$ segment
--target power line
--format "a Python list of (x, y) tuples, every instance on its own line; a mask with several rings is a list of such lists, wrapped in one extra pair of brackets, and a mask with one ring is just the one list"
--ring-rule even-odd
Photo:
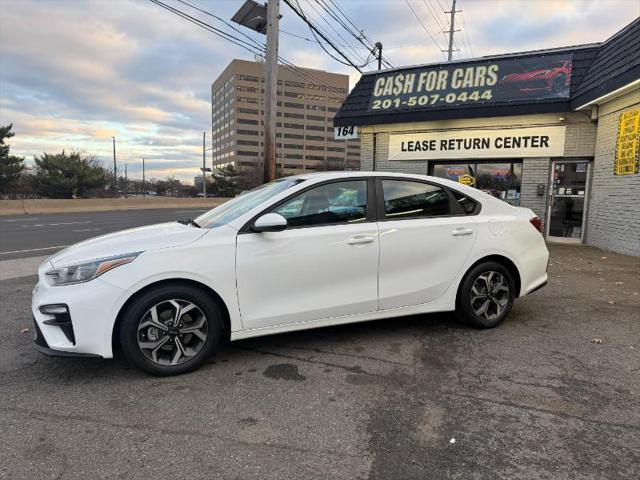
[[(321, 14), (315, 6), (311, 2), (311, 0), (308, 0), (308, 4), (312, 9), (329, 27), (333, 32), (335, 32), (338, 37), (344, 42), (345, 48), (349, 49), (353, 54), (361, 60), (364, 60), (364, 57), (352, 47), (339, 31), (326, 17)], [(338, 42), (334, 41), (335, 44), (338, 44)], [(316, 1), (321, 7), (321, 5)]]
[(436, 0), (437, 3), (440, 8), (443, 12), (447, 10), (445, 9), (448, 8), (446, 5), (442, 5), (440, 0)]
[[(280, 33), (282, 33), (305, 41), (313, 43), (318, 43), (313, 39), (309, 38), (302, 35), (297, 34), (280, 29)], [(385, 46), (384, 49), (390, 50), (420, 46), (424, 44), (424, 42), (418, 42), (416, 43), (408, 44), (392, 46)], [(354, 49), (371, 51), (371, 49), (366, 46), (359, 47), (354, 45)], [(341, 46), (346, 46), (341, 44), (335, 44)]]
[[(447, 31), (446, 25), (449, 21), (445, 19), (443, 23), (437, 13), (441, 5), (438, 0), (438, 8), (432, 2), (432, 0), (423, 0), (423, 1), (438, 24), (440, 26), (442, 33), (446, 35)], [(459, 51), (456, 43), (454, 38), (454, 51)], [(446, 12), (442, 9), (442, 13), (446, 16)]]
[(463, 29), (462, 28), (463, 38), (466, 38), (466, 42), (468, 47), (469, 52), (471, 57), (474, 57), (473, 49), (472, 47), (470, 38), (468, 34), (468, 29), (466, 21), (466, 16), (464, 15), (464, 11), (462, 11), (461, 14), (462, 23)]
[(405, 0), (405, 2), (415, 17), (418, 21), (429, 37), (437, 47), (440, 52), (443, 53), (442, 48), (433, 36), (429, 31), (423, 22), (417, 14), (411, 5), (408, 0)]
[[(300, 11), (295, 7), (292, 4), (289, 0), (283, 0), (289, 7), (295, 13), (308, 25), (312, 32), (315, 38), (316, 33), (322, 37), (347, 63), (345, 65), (347, 64), (355, 68), (360, 73), (362, 73), (361, 67), (357, 65), (350, 59), (325, 36), (323, 35), (313, 23), (309, 21), (304, 13), (300, 7)], [(335, 60), (341, 63), (345, 63), (338, 59), (333, 55), (324, 47), (319, 40), (318, 43), (328, 55), (329, 55)]]
[[(333, 0), (329, 0), (336, 7), (333, 9), (327, 4), (325, 0), (315, 0), (329, 16), (335, 20), (340, 25), (354, 38), (369, 51), (373, 51), (378, 47), (366, 37), (363, 29), (359, 29), (340, 8)], [(352, 24), (356, 30), (355, 32), (347, 23), (339, 17), (336, 11), (341, 12), (348, 22)], [(392, 67), (391, 63), (382, 56), (381, 60), (387, 67)], [(363, 40), (368, 40), (368, 44)]]
[(255, 55), (261, 55), (262, 53), (255, 50), (255, 47), (240, 39), (230, 34), (197, 19), (177, 9), (158, 0), (149, 0), (149, 1), (182, 18), (193, 23), (210, 32), (236, 45), (249, 51)]
[[(348, 14), (342, 10), (340, 6), (333, 0), (328, 0), (333, 5), (335, 10), (345, 18), (349, 24), (355, 28), (355, 34), (348, 25), (343, 24), (345, 23), (340, 22), (346, 30), (350, 32), (352, 36), (358, 40), (363, 46), (372, 50), (377, 48), (376, 44), (368, 38), (363, 29), (356, 26), (354, 22)], [(393, 68), (393, 65), (379, 52), (381, 57), (381, 61), (389, 68)], [(334, 12), (329, 5), (326, 4), (325, 0), (322, 1), (330, 12)]]
[[(355, 65), (346, 55), (335, 48), (337, 42), (331, 43), (333, 39), (329, 40), (329, 36), (325, 33), (323, 38), (328, 42), (330, 46), (340, 54), (343, 58), (347, 59), (348, 64), (335, 57), (332, 53), (327, 50), (326, 46), (322, 45), (316, 35), (316, 31), (321, 37), (323, 33), (316, 25), (315, 28), (311, 28), (312, 23), (308, 23), (311, 32), (315, 40), (326, 53), (337, 62), (348, 66), (352, 66), (357, 69), (362, 73), (360, 69), (366, 67), (371, 61), (371, 57), (373, 53), (373, 49), (364, 61), (362, 56), (357, 53), (351, 46), (347, 46), (364, 62), (360, 65)], [(300, 12), (308, 19), (298, 0), (294, 0)], [(311, 7), (318, 13), (319, 13), (312, 4)], [(326, 24), (327, 23), (335, 30), (325, 19)], [(338, 33), (339, 37), (345, 39)]]
[(192, 4), (184, 0), (175, 0), (180, 3), (190, 7), (223, 23), (230, 28), (241, 35), (249, 40), (254, 44), (261, 48), (265, 45), (248, 35), (242, 30), (236, 27), (230, 22), (227, 21), (221, 17), (201, 8), (195, 4)]
[[(182, 11), (164, 3), (159, 0), (148, 0), (153, 3), (186, 20), (242, 48), (259, 57), (264, 57), (265, 49), (265, 45), (253, 40), (256, 45), (252, 45), (236, 37), (194, 17)], [(310, 82), (319, 84), (329, 88), (331, 87), (314, 76), (296, 66), (282, 57), (277, 57), (283, 66), (300, 78)], [(207, 13), (216, 18), (220, 18), (209, 12), (203, 11), (203, 13)], [(180, 2), (185, 4), (188, 2)]]
[(446, 27), (444, 23), (438, 18), (437, 14), (437, 10), (435, 10), (430, 1), (429, 4), (426, 0), (422, 0), (426, 8), (431, 16), (435, 21), (440, 30), (444, 31)]
[(453, 0), (452, 3), (451, 10), (447, 12), (443, 12), (450, 14), (449, 30), (445, 32), (448, 34), (449, 38), (447, 52), (448, 53), (447, 58), (448, 61), (451, 62), (453, 58), (453, 53), (456, 49), (454, 43), (454, 35), (456, 31), (460, 31), (455, 29), (455, 14), (459, 12), (459, 10), (456, 10), (456, 0)]

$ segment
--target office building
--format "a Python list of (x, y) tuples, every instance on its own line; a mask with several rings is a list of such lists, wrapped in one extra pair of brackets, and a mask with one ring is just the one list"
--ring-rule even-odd
[[(358, 170), (360, 166), (360, 149), (358, 140), (334, 140), (333, 117), (348, 94), (349, 76), (324, 71), (280, 66), (278, 70), (276, 144), (276, 171), (278, 177), (311, 171), (336, 170)], [(263, 63), (234, 59), (211, 86), (212, 114), (212, 156), (214, 169), (231, 163), (240, 171), (261, 175), (263, 162), (264, 140), (264, 105), (265, 87)]]

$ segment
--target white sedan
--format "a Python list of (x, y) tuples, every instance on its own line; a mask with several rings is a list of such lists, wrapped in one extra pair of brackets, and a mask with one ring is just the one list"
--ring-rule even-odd
[(372, 172), (312, 173), (283, 178), (252, 190), (192, 220), (160, 224), (113, 233), (78, 243), (52, 256), (39, 267), (39, 281), (33, 291), (32, 310), (35, 321), (36, 347), (46, 355), (112, 357), (114, 347), (119, 347), (129, 361), (149, 373), (166, 376), (194, 370), (216, 351), (222, 342), (303, 329), (432, 312), (456, 311), (461, 319), (475, 328), (490, 328), (504, 321), (515, 300), (547, 284), (548, 253), (542, 236), (540, 219), (529, 209), (515, 207), (475, 189), (453, 182), (429, 176)]

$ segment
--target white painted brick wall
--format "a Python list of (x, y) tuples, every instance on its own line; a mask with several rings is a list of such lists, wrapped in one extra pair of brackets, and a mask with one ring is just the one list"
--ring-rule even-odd
[[(600, 117), (597, 124), (591, 121), (582, 113), (567, 114), (565, 146), (565, 158), (595, 158), (592, 170), (592, 182), (588, 210), (586, 234), (586, 243), (616, 252), (640, 256), (640, 175), (622, 176), (613, 176), (613, 162), (619, 115), (623, 109)], [(521, 205), (531, 209), (546, 222), (549, 181), (551, 158), (525, 158), (523, 162), (523, 175), (521, 189)], [(428, 174), (428, 161), (388, 161), (389, 132), (380, 132), (384, 127), (378, 125), (376, 170)], [(361, 153), (361, 170), (373, 170), (373, 133), (369, 131), (362, 134)], [(389, 129), (409, 131), (426, 128), (426, 124), (389, 125)], [(537, 184), (545, 185), (545, 196), (537, 196)], [(634, 103), (627, 108), (639, 108), (640, 103)]]
[(640, 103), (634, 103), (625, 108), (601, 116), (598, 121), (589, 209), (586, 233), (586, 243), (608, 250), (625, 254), (640, 256), (640, 174), (614, 176), (614, 161), (618, 128), (619, 114), (634, 108), (640, 108)]
[[(532, 209), (546, 224), (547, 204), (548, 186), (550, 179), (550, 158), (546, 157), (542, 158), (524, 158), (523, 161), (521, 191), (521, 206)], [(542, 196), (538, 196), (537, 191), (538, 184), (544, 185), (544, 191)]]

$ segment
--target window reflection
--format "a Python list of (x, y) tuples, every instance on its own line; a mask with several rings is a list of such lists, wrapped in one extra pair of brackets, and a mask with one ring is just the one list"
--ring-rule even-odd
[(472, 186), (514, 205), (519, 206), (520, 202), (522, 170), (522, 161), (504, 161), (496, 162), (468, 161), (453, 163), (434, 163), (432, 169), (432, 175), (437, 177), (444, 178)]

